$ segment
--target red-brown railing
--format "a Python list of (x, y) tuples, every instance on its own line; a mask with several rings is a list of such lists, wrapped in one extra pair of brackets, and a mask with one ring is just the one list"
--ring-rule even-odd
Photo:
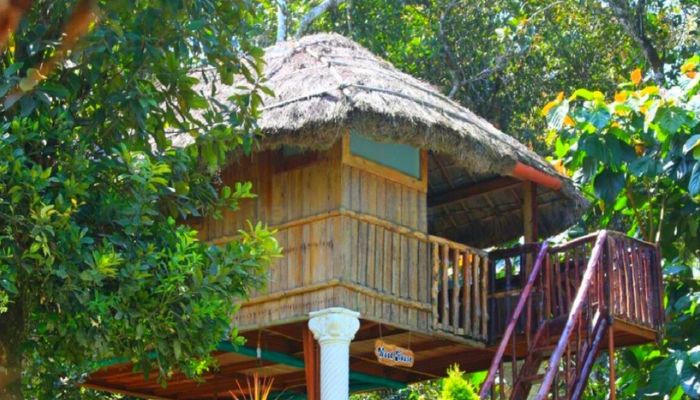
[[(563, 389), (565, 398), (569, 398), (573, 384), (580, 375), (579, 370), (585, 363), (578, 362), (573, 357), (581, 357), (592, 350), (595, 338), (601, 329), (601, 318), (608, 318), (605, 310), (606, 292), (604, 288), (604, 269), (602, 265), (608, 236), (607, 231), (602, 231), (598, 235), (570, 307), (568, 319), (557, 344), (549, 360), (546, 372), (536, 398), (540, 400), (548, 397), (551, 392), (558, 398)], [(554, 270), (560, 269), (555, 264)], [(561, 366), (563, 374), (559, 372)]]
[[(481, 391), (481, 397), (525, 398), (536, 380), (542, 380), (536, 399), (546, 399), (550, 394), (555, 398), (579, 398), (583, 390), (600, 343), (613, 318), (655, 330), (660, 329), (663, 319), (661, 271), (657, 246), (615, 232), (601, 231), (546, 250), (546, 255), (540, 252), (514, 310), (502, 335), (501, 342)], [(504, 376), (504, 362), (510, 362), (511, 376)], [(539, 368), (549, 358), (545, 375), (538, 375)], [(520, 258), (522, 269), (527, 256)], [(502, 331), (495, 329), (492, 334), (497, 335)], [(556, 346), (551, 339), (557, 340)]]
[[(489, 343), (495, 344), (501, 339), (528, 278), (528, 270), (530, 270), (541, 245), (536, 243), (531, 243), (518, 246), (513, 248), (495, 250), (488, 253), (489, 265)], [(515, 332), (519, 334), (523, 333), (525, 326), (525, 313), (516, 322)]]
[(571, 304), (566, 324), (548, 363), (546, 372), (536, 399), (545, 400), (551, 393), (556, 397), (576, 399), (581, 396), (601, 340), (613, 318), (658, 331), (663, 322), (661, 269), (656, 246), (615, 232), (602, 231), (598, 235), (579, 285), (576, 296)]
[(614, 232), (608, 232), (608, 251), (610, 255), (607, 274), (613, 295), (609, 305), (610, 313), (616, 318), (651, 329), (660, 330), (664, 320), (662, 274), (658, 249), (655, 245)]
[[(546, 242), (541, 245), (531, 273), (528, 280), (524, 286), (522, 292), (504, 332), (501, 341), (486, 379), (481, 391), (481, 397), (484, 398), (490, 393), (495, 393), (490, 390), (496, 382), (498, 376), (498, 388), (502, 398), (506, 390), (504, 368), (504, 357), (508, 348), (510, 347), (510, 357), (513, 382), (516, 381), (518, 375), (517, 350), (516, 326), (528, 304), (531, 304), (531, 294), (540, 275), (547, 253), (548, 246)], [(510, 268), (507, 264), (505, 268)]]

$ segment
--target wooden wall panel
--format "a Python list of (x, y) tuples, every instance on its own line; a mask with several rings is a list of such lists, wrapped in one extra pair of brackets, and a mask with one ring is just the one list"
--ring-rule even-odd
[(402, 185), (386, 178), (367, 171), (343, 163), (342, 168), (342, 208), (375, 216), (379, 218), (423, 232), (427, 232), (427, 197), (425, 192)]
[(234, 318), (234, 325), (243, 332), (269, 326), (279, 325), (307, 319), (309, 312), (331, 307), (342, 307), (358, 311), (363, 319), (389, 324), (393, 326), (419, 332), (428, 333), (432, 332), (432, 314), (424, 307), (419, 307), (403, 304), (397, 304), (390, 298), (385, 298), (375, 295), (371, 296), (353, 288), (339, 285), (320, 288), (314, 291), (276, 298), (258, 304), (244, 304)]
[(239, 230), (247, 228), (247, 221), (255, 222), (260, 221), (271, 226), (277, 226), (307, 217), (340, 209), (341, 182), (340, 155), (338, 149), (334, 148), (326, 152), (311, 154), (291, 165), (286, 165), (278, 151), (267, 151), (255, 154), (250, 157), (243, 157), (229, 166), (221, 172), (222, 183), (232, 187), (238, 182), (251, 182), (256, 198), (241, 201), (239, 210), (235, 212), (224, 210), (222, 219), (206, 219), (201, 226), (201, 236), (204, 240), (219, 241), (237, 235)]
[[(238, 182), (250, 181), (258, 198), (242, 201), (238, 212), (225, 211), (221, 220), (208, 219), (201, 224), (202, 238), (219, 244), (235, 238), (239, 230), (247, 228), (247, 220), (254, 222), (260, 221), (278, 229), (277, 238), (283, 250), (282, 257), (268, 269), (266, 287), (252, 294), (236, 317), (236, 323), (241, 330), (255, 329), (261, 326), (305, 319), (311, 311), (333, 306), (345, 307), (359, 311), (364, 318), (429, 333), (432, 325), (430, 253), (427, 240), (426, 193), (366, 170), (342, 163), (341, 149), (339, 145), (326, 152), (305, 156), (295, 156), (291, 161), (276, 151), (261, 152), (231, 165), (221, 173), (222, 183), (231, 186)], [(423, 240), (414, 234), (423, 232)]]
[(387, 296), (427, 303), (430, 301), (431, 276), (428, 256), (429, 250), (427, 241), (418, 238), (408, 233), (398, 232), (386, 226), (376, 225), (363, 220), (343, 216), (343, 225), (347, 234), (344, 238), (343, 249), (349, 259), (341, 278), (348, 282), (355, 283), (382, 293)]

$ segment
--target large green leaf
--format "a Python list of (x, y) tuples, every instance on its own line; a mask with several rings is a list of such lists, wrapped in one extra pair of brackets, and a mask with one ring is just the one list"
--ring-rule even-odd
[(669, 107), (661, 107), (657, 113), (655, 121), (661, 131), (665, 134), (675, 134), (683, 125), (693, 121), (688, 116), (686, 111), (678, 107), (673, 106)]
[(692, 170), (689, 182), (688, 189), (691, 195), (692, 196), (696, 196), (700, 194), (700, 161), (696, 161), (694, 166)]
[(656, 174), (656, 167), (658, 162), (652, 157), (647, 155), (642, 156), (637, 158), (633, 161), (629, 163), (628, 168), (633, 175), (637, 177), (641, 177), (645, 175), (652, 175), (652, 176)]
[(688, 353), (688, 358), (691, 364), (695, 367), (700, 367), (700, 345), (693, 347)]
[(594, 188), (596, 196), (608, 203), (612, 203), (625, 185), (625, 179), (623, 174), (619, 172), (614, 172), (606, 167), (602, 172), (597, 175), (594, 180)]
[(651, 395), (662, 395), (670, 393), (680, 384), (681, 374), (683, 367), (683, 361), (672, 357), (668, 357), (654, 367), (650, 375), (650, 382), (644, 389), (644, 393)]
[(696, 134), (696, 135), (691, 136), (686, 142), (683, 147), (683, 153), (688, 153), (699, 147), (700, 147), (700, 134)]

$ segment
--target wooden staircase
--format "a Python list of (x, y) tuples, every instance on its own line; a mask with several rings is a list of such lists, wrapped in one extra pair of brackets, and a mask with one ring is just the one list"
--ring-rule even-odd
[[(536, 246), (529, 255), (522, 253), (521, 260), (522, 276), (529, 277), (521, 289), (517, 304), (511, 313), (480, 394), (482, 399), (525, 399), (531, 397), (538, 399), (580, 399), (585, 388), (591, 369), (606, 337), (608, 349), (611, 354), (615, 347), (614, 328), (616, 324), (634, 325), (644, 329), (659, 332), (663, 322), (661, 271), (657, 246), (637, 240), (616, 232), (602, 231), (552, 248), (546, 243)], [(611, 373), (611, 397), (614, 396), (614, 369)]]

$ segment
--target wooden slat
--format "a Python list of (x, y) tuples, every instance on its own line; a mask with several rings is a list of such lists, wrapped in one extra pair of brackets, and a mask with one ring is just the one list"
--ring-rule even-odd
[[(638, 267), (638, 263), (636, 259), (636, 254), (633, 247), (630, 247), (630, 252), (629, 256), (630, 260), (630, 272), (632, 284), (632, 291), (633, 303), (632, 312), (631, 316), (633, 321), (638, 319), (639, 313), (640, 298), (637, 290), (638, 286), (638, 277), (637, 273)], [(629, 243), (626, 244), (629, 246)]]
[(472, 309), (471, 296), (472, 286), (476, 290), (473, 284), (472, 278), (473, 261), (476, 255), (467, 253), (463, 253), (463, 298), (462, 302), (464, 306), (463, 311), (463, 319), (465, 334), (469, 335), (472, 331), (472, 326), (471, 317)]
[(472, 272), (473, 294), (474, 300), (472, 303), (474, 306), (474, 319), (472, 325), (472, 331), (475, 336), (479, 336), (482, 313), (482, 308), (480, 292), (483, 290), (483, 285), (481, 288), (478, 282), (481, 282), (480, 277), (481, 268), (480, 267), (481, 257), (475, 254), (472, 260), (472, 266), (473, 264)]
[(627, 318), (631, 310), (632, 302), (632, 297), (630, 291), (631, 284), (631, 280), (629, 276), (629, 260), (627, 250), (624, 242), (619, 240), (618, 246), (620, 253), (623, 279), (624, 281), (624, 309), (623, 314)]
[(487, 311), (487, 300), (488, 292), (487, 288), (489, 271), (489, 263), (487, 258), (482, 258), (481, 285), (479, 289), (481, 293), (481, 306), (483, 311), (481, 317), (481, 333), (483, 339), (487, 339), (488, 335), (488, 323), (489, 315)]
[(460, 252), (455, 249), (452, 252), (453, 272), (452, 281), (453, 283), (451, 304), (452, 310), (452, 319), (453, 331), (456, 335), (460, 326), (459, 321), (459, 289), (461, 280), (459, 278), (459, 270), (460, 272), (459, 262)]
[(438, 304), (439, 287), (440, 271), (440, 264), (439, 251), (440, 247), (438, 243), (434, 242), (432, 245), (432, 261), (433, 265), (432, 272), (432, 289), (431, 293), (433, 310), (433, 325), (435, 329), (439, 329), (440, 325), (438, 321), (439, 317)]
[(449, 322), (450, 308), (448, 296), (449, 284), (448, 268), (449, 260), (449, 248), (447, 244), (443, 244), (441, 248), (441, 264), (442, 286), (442, 299), (443, 305), (442, 310), (442, 328), (445, 330), (449, 329)]
[(645, 263), (643, 259), (643, 251), (638, 244), (634, 244), (633, 246), (637, 267), (636, 269), (638, 278), (638, 286), (637, 290), (639, 294), (639, 298), (640, 302), (639, 307), (639, 313), (637, 319), (638, 322), (645, 322), (645, 317), (647, 305), (647, 298), (648, 294), (646, 290), (645, 279), (646, 271), (646, 267)]

